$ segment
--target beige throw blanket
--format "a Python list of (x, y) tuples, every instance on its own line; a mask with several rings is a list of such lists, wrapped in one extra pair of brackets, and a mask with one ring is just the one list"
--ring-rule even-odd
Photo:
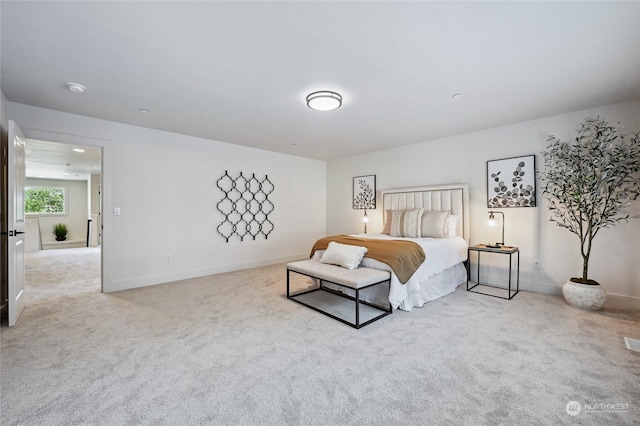
[(339, 235), (322, 238), (315, 242), (310, 254), (311, 258), (317, 250), (326, 250), (330, 241), (334, 241), (343, 244), (347, 244), (366, 247), (368, 249), (366, 257), (372, 258), (389, 265), (402, 284), (406, 283), (424, 261), (426, 257), (422, 247), (416, 243), (410, 241), (398, 240), (387, 240), (363, 238), (354, 237), (346, 235)]

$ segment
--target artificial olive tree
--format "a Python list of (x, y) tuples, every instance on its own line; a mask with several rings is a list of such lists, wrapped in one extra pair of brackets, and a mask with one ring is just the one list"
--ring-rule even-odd
[(545, 170), (539, 173), (542, 183), (542, 191), (548, 202), (551, 221), (575, 234), (579, 237), (583, 264), (582, 278), (570, 278), (575, 282), (598, 285), (596, 281), (588, 279), (588, 268), (593, 240), (601, 229), (616, 225), (633, 217), (625, 213), (624, 209), (640, 196), (640, 150), (639, 133), (631, 134), (619, 134), (618, 129), (599, 118), (586, 118), (573, 142), (564, 142), (553, 136), (548, 137), (548, 146), (542, 153)]

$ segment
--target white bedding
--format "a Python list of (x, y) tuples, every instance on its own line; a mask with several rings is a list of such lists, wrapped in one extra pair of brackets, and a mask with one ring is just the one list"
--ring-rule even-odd
[[(396, 240), (408, 240), (418, 243), (423, 249), (427, 259), (406, 283), (402, 284), (389, 266), (377, 260), (365, 257), (362, 262), (362, 266), (391, 271), (391, 285), (388, 300), (394, 309), (409, 311), (414, 307), (420, 307), (425, 303), (451, 293), (460, 284), (466, 281), (466, 269), (462, 264), (467, 258), (467, 243), (463, 237), (433, 238), (413, 238), (391, 237), (385, 234), (359, 234), (354, 236), (361, 238), (366, 238)], [(384, 303), (387, 297), (386, 286), (379, 285), (361, 292), (362, 298), (367, 301), (374, 303)], [(314, 254), (313, 259), (319, 259), (324, 251), (318, 251)], [(338, 285), (335, 289), (341, 289)]]

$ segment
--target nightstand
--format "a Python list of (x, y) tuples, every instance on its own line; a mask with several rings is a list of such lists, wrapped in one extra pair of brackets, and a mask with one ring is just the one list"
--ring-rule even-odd
[[(467, 291), (473, 292), (509, 300), (515, 296), (519, 290), (519, 262), (520, 264), (519, 248), (512, 246), (490, 247), (485, 244), (479, 244), (468, 247), (467, 274), (468, 274), (467, 285)], [(480, 283), (480, 275), (481, 253), (489, 253), (505, 255), (509, 255), (509, 272), (508, 287), (504, 287), (493, 285)], [(473, 286), (471, 280), (471, 252), (477, 252), (477, 281)], [(514, 291), (512, 288), (512, 278), (513, 266), (512, 255), (517, 254), (516, 282)], [(498, 292), (485, 292), (479, 290), (488, 287), (503, 290), (508, 292), (506, 297), (498, 294), (493, 294)], [(476, 287), (481, 286), (480, 289)]]

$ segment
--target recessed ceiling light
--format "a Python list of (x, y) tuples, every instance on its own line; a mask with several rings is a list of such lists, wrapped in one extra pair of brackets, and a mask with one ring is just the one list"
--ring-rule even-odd
[(83, 149), (78, 148), (74, 148), (73, 151), (75, 152), (82, 153), (86, 151)]
[(453, 99), (458, 99), (462, 97), (462, 94), (461, 93), (457, 93), (453, 95), (452, 96)]
[(314, 92), (308, 95), (306, 99), (308, 107), (315, 110), (322, 111), (329, 111), (334, 110), (340, 107), (342, 103), (342, 96), (336, 92), (328, 91), (317, 91), (319, 92)]
[(71, 82), (68, 82), (66, 85), (68, 89), (69, 90), (75, 93), (81, 93), (85, 91), (86, 89), (86, 87), (80, 84)]
[(138, 110), (140, 111), (139, 112), (144, 114), (149, 113), (149, 110), (142, 108)]

